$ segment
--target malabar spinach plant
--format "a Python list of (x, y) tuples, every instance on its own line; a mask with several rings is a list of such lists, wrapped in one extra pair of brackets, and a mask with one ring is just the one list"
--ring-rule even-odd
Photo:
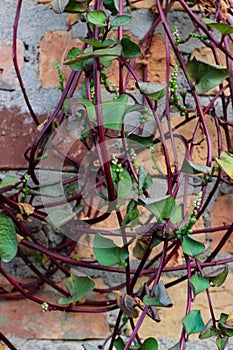
[[(61, 67), (55, 63), (59, 78), (60, 99), (51, 115), (40, 125), (31, 105), (18, 68), (16, 45), (17, 32), (22, 0), (18, 0), (14, 28), (13, 58), (17, 75), (27, 104), (38, 130), (38, 136), (25, 155), (28, 161), (28, 169), (22, 177), (7, 176), (0, 182), (0, 259), (6, 264), (18, 255), (37, 277), (34, 283), (19, 283), (0, 265), (0, 272), (12, 285), (10, 292), (0, 289), (0, 299), (27, 298), (41, 305), (42, 312), (58, 310), (68, 312), (106, 313), (118, 309), (118, 314), (111, 336), (101, 345), (102, 349), (126, 350), (130, 349), (157, 350), (156, 322), (165, 322), (160, 314), (160, 308), (172, 308), (174, 302), (169, 295), (169, 289), (183, 281), (187, 281), (187, 296), (185, 313), (176, 317), (181, 324), (180, 340), (170, 350), (185, 349), (191, 334), (199, 333), (200, 340), (215, 336), (217, 349), (223, 350), (233, 332), (233, 310), (217, 316), (213, 306), (210, 290), (221, 287), (228, 275), (228, 264), (233, 262), (233, 258), (221, 259), (219, 254), (233, 232), (233, 224), (216, 227), (196, 226), (205, 213), (212, 198), (221, 184), (232, 186), (233, 170), (232, 129), (232, 117), (229, 112), (232, 108), (233, 95), (232, 56), (231, 50), (233, 27), (231, 22), (232, 6), (231, 1), (155, 1), (153, 23), (142, 39), (138, 42), (123, 31), (132, 18), (124, 12), (125, 6), (122, 0), (95, 0), (92, 5), (89, 0), (54, 0), (50, 5), (56, 14), (68, 12), (74, 22), (81, 21), (86, 24), (86, 36), (79, 38), (83, 48), (74, 47), (68, 52), (65, 62), (72, 69), (69, 78), (65, 80)], [(153, 33), (162, 24), (166, 55), (165, 82), (153, 82), (148, 72), (148, 58), (152, 49)], [(54, 247), (43, 246), (27, 222), (35, 219), (50, 225), (62, 235), (61, 242)], [(171, 28), (167, 16), (174, 4), (178, 2), (193, 24), (193, 31), (183, 38), (177, 27)], [(212, 54), (216, 63), (210, 63), (195, 56), (188, 59), (182, 53), (182, 45), (201, 42)], [(92, 277), (93, 270), (106, 271), (111, 274), (124, 276), (123, 282), (107, 288), (97, 288)], [(61, 295), (56, 303), (40, 299), (35, 293), (44, 284), (50, 285)], [(195, 308), (195, 296), (204, 292), (211, 319), (205, 324), (200, 310)], [(83, 239), (93, 248), (93, 257), (80, 259), (75, 250), (76, 244)], [(139, 336), (140, 327), (147, 316), (155, 322), (154, 333), (146, 340)], [(217, 235), (221, 230), (225, 233), (211, 253), (207, 241), (200, 240), (200, 234)], [(67, 280), (64, 289), (53, 281), (54, 274), (60, 270)], [(175, 272), (181, 276), (166, 284), (162, 277), (165, 272)], [(213, 147), (213, 135), (209, 125), (210, 119), (214, 125), (214, 132), (217, 136), (217, 153)], [(43, 175), (49, 169), (54, 172), (50, 183), (45, 183)], [(15, 346), (0, 332), (0, 339), (12, 350)], [(35, 260), (31, 261), (24, 250), (25, 246), (34, 251)], [(90, 298), (91, 293), (109, 296), (104, 299)], [(91, 344), (83, 343), (84, 350), (95, 349)], [(126, 323), (131, 331), (127, 338), (124, 333)], [(202, 95), (210, 92), (207, 102), (203, 103)], [(197, 161), (196, 151), (202, 152), (202, 160)], [(141, 65), (141, 72), (136, 69), (136, 63)], [(117, 78), (112, 79), (112, 72), (117, 72)], [(83, 267), (89, 274), (79, 273)], [(44, 268), (39, 270), (36, 260)], [(189, 133), (182, 132), (184, 125)], [(224, 56), (224, 66), (219, 58)]]

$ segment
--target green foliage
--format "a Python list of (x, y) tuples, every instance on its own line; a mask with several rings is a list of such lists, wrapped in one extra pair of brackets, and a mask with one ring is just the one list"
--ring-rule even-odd
[(138, 177), (138, 191), (140, 196), (143, 192), (143, 191), (148, 189), (153, 183), (153, 182), (152, 178), (147, 169), (146, 170), (143, 166), (139, 166)]
[(165, 287), (162, 281), (160, 281), (154, 288), (154, 297), (150, 296), (151, 295), (146, 295), (143, 297), (143, 301), (145, 305), (153, 306), (166, 307), (172, 307), (173, 305), (169, 297)]
[(138, 203), (133, 199), (131, 199), (127, 206), (126, 216), (124, 218), (121, 224), (122, 226), (127, 224), (130, 223), (131, 228), (132, 228), (137, 225), (139, 221), (139, 217), (140, 215), (139, 211), (137, 207)]
[(71, 296), (70, 298), (64, 297), (60, 298), (58, 301), (59, 304), (69, 304), (74, 303), (78, 301), (83, 298), (92, 291), (95, 286), (95, 284), (93, 280), (89, 277), (82, 277), (84, 276), (78, 277), (74, 275), (71, 275), (71, 277), (67, 278), (66, 283), (66, 287), (69, 292)]
[(191, 236), (189, 235), (187, 235), (183, 237), (182, 244), (182, 249), (184, 253), (190, 256), (196, 256), (200, 254), (204, 251), (205, 247), (204, 244), (195, 239)]
[(165, 96), (165, 92), (166, 92), (165, 88), (166, 86), (165, 84), (153, 83), (142, 82), (138, 82), (137, 81), (136, 86), (140, 91), (142, 93), (149, 96), (152, 101), (157, 101), (163, 97)]
[(186, 316), (182, 318), (182, 322), (185, 328), (185, 330), (188, 335), (201, 332), (202, 331), (204, 327), (204, 323), (201, 317), (200, 311), (198, 310), (191, 310)]
[(228, 274), (228, 267), (226, 266), (224, 267), (222, 267), (214, 271), (209, 274), (205, 275), (205, 277), (211, 284), (211, 285), (219, 287), (220, 286), (224, 283)]
[(208, 18), (203, 18), (202, 20), (206, 25), (219, 31), (222, 35), (226, 35), (233, 34), (233, 26), (229, 24), (223, 23), (218, 23)]
[(224, 81), (229, 75), (229, 74), (228, 70), (224, 67), (213, 64), (211, 64), (203, 60), (196, 57), (195, 57), (188, 63), (187, 68), (187, 72), (189, 79), (195, 82), (196, 83), (195, 87), (197, 91), (197, 92), (201, 94), (206, 92), (215, 87)]
[(131, 21), (131, 17), (127, 15), (122, 15), (120, 16), (116, 16), (111, 22), (111, 26), (113, 27), (117, 27), (122, 26), (127, 24)]
[(80, 64), (84, 62), (87, 64), (92, 62), (91, 58), (92, 59), (97, 57), (102, 58), (111, 57), (111, 60), (115, 59), (122, 54), (122, 46), (119, 44), (112, 47), (110, 47), (104, 48), (93, 51), (88, 48), (83, 52), (80, 50), (76, 48), (71, 49), (68, 54), (67, 59), (65, 62), (66, 65), (70, 65), (73, 70), (81, 70), (84, 66)]
[(160, 222), (171, 217), (175, 209), (175, 201), (173, 197), (169, 195), (161, 198), (152, 198), (140, 199), (140, 202), (142, 202), (146, 208), (152, 212), (157, 218)]
[(99, 234), (96, 234), (94, 241), (94, 251), (96, 258), (100, 264), (104, 265), (105, 266), (111, 266), (119, 264), (128, 258), (128, 251), (126, 248), (122, 248), (118, 246), (110, 239), (103, 236)]
[(18, 247), (18, 243), (17, 240), (15, 227), (13, 222), (10, 217), (7, 216), (1, 213), (0, 214), (0, 259), (4, 262), (9, 262), (16, 256)]
[(232, 179), (233, 179), (233, 154), (225, 151), (222, 151), (220, 155), (220, 158), (215, 157), (215, 160), (216, 162), (225, 173)]
[(210, 284), (206, 278), (200, 275), (200, 273), (196, 273), (196, 274), (192, 276), (189, 280), (189, 282), (190, 282), (195, 296), (205, 290), (210, 287)]
[(141, 53), (140, 49), (138, 45), (132, 41), (131, 40), (129, 37), (126, 36), (122, 38), (121, 43), (122, 47), (123, 47), (122, 54), (126, 59), (130, 59), (139, 56)]
[(210, 174), (211, 172), (211, 168), (207, 166), (190, 161), (191, 160), (184, 159), (181, 169), (181, 171), (187, 174), (193, 175), (202, 173), (205, 174)]
[(95, 10), (97, 11), (94, 11), (87, 13), (87, 18), (88, 22), (99, 27), (103, 27), (107, 25), (107, 16), (104, 11), (99, 10)]
[(111, 11), (112, 15), (114, 16), (118, 14), (118, 11), (119, 7), (118, 9), (119, 0), (104, 0), (104, 7), (110, 11)]
[(156, 339), (151, 337), (148, 338), (144, 341), (142, 345), (141, 350), (158, 350), (158, 343)]
[(6, 176), (1, 180), (0, 185), (0, 189), (12, 186), (14, 186), (20, 182), (20, 181), (17, 177), (13, 176)]

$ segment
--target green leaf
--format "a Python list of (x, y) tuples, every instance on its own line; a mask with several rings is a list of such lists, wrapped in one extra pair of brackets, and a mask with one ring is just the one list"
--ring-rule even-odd
[(1, 180), (0, 185), (0, 189), (5, 188), (11, 186), (13, 186), (19, 183), (20, 181), (20, 179), (14, 176), (6, 176)]
[(139, 215), (140, 215), (139, 211), (137, 207), (137, 203), (136, 201), (132, 199), (127, 206), (126, 216), (124, 218), (121, 224), (123, 226), (129, 223), (138, 223), (139, 219)]
[(147, 169), (146, 170), (143, 166), (139, 166), (138, 177), (138, 191), (140, 196), (143, 192), (143, 190), (145, 190), (149, 188), (153, 183), (152, 178)]
[(202, 331), (204, 327), (204, 323), (201, 317), (201, 315), (199, 310), (192, 310), (186, 316), (182, 318), (182, 322), (185, 328), (185, 330), (188, 335), (191, 334), (198, 333)]
[(58, 301), (59, 304), (68, 304), (73, 303), (81, 299), (87, 295), (95, 286), (95, 284), (93, 280), (89, 277), (80, 277), (73, 275), (70, 276), (72, 277), (67, 278), (66, 283), (66, 287), (69, 292), (70, 292), (71, 296), (71, 298), (61, 297)]
[(115, 58), (116, 58), (121, 55), (122, 51), (122, 46), (120, 44), (113, 46), (114, 47), (100, 49), (93, 51), (89, 52), (90, 50), (90, 48), (88, 48), (88, 52), (83, 52), (81, 50), (77, 49), (78, 50), (82, 52), (76, 55), (74, 55), (74, 51), (72, 51), (72, 56), (70, 59), (69, 54), (70, 53), (69, 51), (67, 59), (64, 64), (69, 65), (70, 65), (72, 69), (74, 69), (72, 65), (79, 62), (83, 62), (93, 58), (98, 57), (112, 56)]
[(233, 336), (232, 316), (232, 314), (229, 315), (224, 313), (223, 313), (221, 313), (220, 317), (220, 321), (218, 323), (219, 328), (221, 329), (224, 334), (230, 337)]
[(125, 248), (121, 248), (115, 244), (112, 240), (105, 237), (99, 234), (96, 234), (94, 241), (94, 251), (96, 258), (100, 264), (101, 264), (105, 266), (112, 266), (120, 263), (126, 259), (128, 258), (128, 250)]
[(142, 145), (144, 147), (149, 147), (153, 145), (153, 139), (154, 135), (150, 136), (145, 136), (147, 137), (137, 135), (135, 134), (129, 134), (131, 135), (127, 136), (128, 139), (136, 142), (140, 145)]
[(174, 211), (175, 207), (175, 201), (173, 197), (169, 195), (161, 198), (152, 198), (140, 199), (140, 201), (144, 204), (146, 208), (152, 212), (159, 220), (163, 220), (171, 217)]
[(126, 214), (124, 218), (121, 223), (121, 226), (127, 225), (129, 222), (130, 224), (131, 229), (135, 227), (139, 222), (139, 218), (140, 214), (138, 209), (137, 206), (137, 202), (133, 199), (131, 199), (131, 200), (127, 206)]
[(54, 197), (64, 196), (64, 192), (62, 187), (61, 184), (62, 183), (55, 183), (53, 184), (39, 187), (39, 191), (42, 196), (44, 195)]
[(114, 346), (116, 349), (117, 350), (124, 350), (125, 344), (122, 338), (120, 337), (118, 337), (114, 342)]
[(111, 22), (111, 26), (114, 27), (122, 26), (128, 24), (131, 20), (131, 16), (125, 15), (118, 15), (120, 16), (116, 16)]
[(158, 343), (156, 339), (151, 337), (150, 337), (146, 339), (145, 340), (142, 345), (141, 350), (158, 350)]
[(154, 288), (154, 292), (155, 296), (153, 297), (149, 295), (145, 295), (143, 298), (143, 301), (145, 305), (152, 306), (169, 307), (172, 307), (173, 305), (169, 297), (165, 287), (162, 281), (160, 281)]
[(181, 169), (181, 171), (187, 174), (193, 175), (202, 173), (206, 174), (210, 174), (211, 172), (211, 168), (207, 166), (200, 164), (198, 164), (186, 159), (184, 159)]
[[(177, 343), (173, 346), (168, 349), (169, 350), (180, 350), (180, 342)], [(185, 350), (187, 346), (185, 342), (184, 345), (184, 350)]]
[(70, 0), (66, 7), (65, 8), (65, 12), (72, 13), (81, 13), (86, 12), (88, 5), (91, 0), (83, 1)]
[(226, 266), (224, 267), (222, 267), (214, 271), (207, 275), (205, 275), (205, 277), (213, 286), (217, 286), (218, 287), (222, 285), (225, 281), (228, 274), (228, 267)]
[(195, 57), (188, 63), (187, 68), (187, 72), (189, 79), (195, 82), (196, 83), (195, 88), (198, 93), (202, 93), (206, 92), (215, 87), (224, 81), (229, 75), (229, 74), (228, 70), (224, 67), (212, 64), (209, 63), (196, 57)]
[(13, 222), (10, 217), (0, 213), (0, 259), (4, 262), (8, 262), (12, 260), (16, 255), (17, 254), (18, 244), (17, 240), (15, 227)]
[(225, 336), (219, 335), (221, 336), (218, 336), (216, 340), (216, 344), (219, 350), (224, 350), (227, 344), (229, 338), (227, 337), (229, 336)]
[(202, 276), (198, 273), (194, 274), (189, 280), (189, 282), (190, 282), (195, 296), (205, 290), (210, 287), (210, 284), (207, 279)]
[(117, 188), (118, 199), (119, 198), (126, 197), (131, 192), (132, 188), (132, 181), (131, 177), (127, 171), (123, 171), (121, 174), (122, 178), (119, 182)]
[(88, 22), (93, 24), (99, 27), (103, 27), (107, 25), (107, 16), (104, 11), (100, 10), (95, 10), (97, 11), (94, 11), (87, 13), (87, 20)]
[(232, 179), (233, 179), (233, 154), (230, 153), (225, 151), (222, 151), (219, 160), (216, 156), (215, 159), (216, 162), (224, 172)]
[(176, 205), (174, 210), (170, 218), (171, 222), (174, 224), (175, 224), (183, 220), (183, 204), (181, 203), (177, 205)]
[(96, 120), (96, 112), (95, 107), (92, 102), (87, 99), (83, 98), (78, 98), (77, 101), (82, 104), (86, 107), (87, 114), (90, 121), (93, 122)]
[(204, 244), (195, 239), (189, 235), (183, 237), (182, 245), (182, 249), (185, 254), (192, 256), (196, 256), (200, 254), (204, 251), (205, 247)]
[[(69, 61), (74, 59), (84, 53), (83, 52), (83, 51), (75, 47), (74, 47), (68, 52), (67, 59)], [(72, 70), (77, 71), (78, 71), (82, 70), (83, 66), (83, 62), (79, 61), (73, 63), (71, 63), (70, 66)]]
[(104, 0), (104, 7), (110, 11), (111, 11), (112, 15), (114, 16), (118, 13), (118, 9), (117, 2), (113, 0)]
[(139, 56), (141, 53), (139, 46), (135, 43), (131, 41), (128, 37), (123, 37), (121, 41), (121, 44), (123, 48), (122, 54), (126, 59), (130, 59)]
[(128, 99), (128, 96), (124, 94), (121, 94), (118, 99), (115, 100), (105, 101), (102, 103), (102, 110), (104, 127), (107, 128), (120, 131), (122, 128), (122, 122), (126, 112)]
[(79, 39), (83, 42), (91, 45), (97, 48), (105, 48), (110, 46), (114, 44), (114, 41), (110, 39), (107, 39), (103, 41), (103, 42), (94, 38), (89, 39), (80, 37)]
[(206, 339), (214, 336), (218, 336), (221, 332), (221, 331), (213, 327), (213, 321), (214, 320), (210, 319), (201, 332), (199, 336), (200, 339)]
[(164, 97), (166, 92), (165, 87), (166, 89), (166, 84), (153, 83), (145, 82), (138, 82), (137, 81), (136, 86), (140, 91), (141, 93), (149, 96), (151, 100), (157, 101), (163, 97)]
[(207, 25), (219, 31), (221, 34), (226, 35), (233, 34), (233, 26), (229, 24), (223, 23), (218, 23), (208, 18), (203, 18), (202, 21)]

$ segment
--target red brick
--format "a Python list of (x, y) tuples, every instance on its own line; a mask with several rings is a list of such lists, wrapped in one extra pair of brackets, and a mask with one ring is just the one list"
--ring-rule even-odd
[(39, 74), (41, 81), (43, 87), (56, 87), (59, 82), (58, 76), (56, 70), (54, 66), (56, 61), (61, 65), (61, 69), (66, 78), (68, 77), (71, 71), (70, 67), (63, 65), (66, 58), (67, 54), (72, 47), (76, 47), (81, 48), (82, 44), (79, 39), (72, 39), (70, 32), (62, 30), (56, 30), (58, 31), (47, 32), (43, 37), (41, 41), (40, 47), (39, 64)]
[[(24, 156), (24, 152), (31, 146), (32, 142), (35, 138), (37, 133), (36, 127), (28, 113), (21, 113), (18, 108), (7, 109), (5, 108), (0, 111), (0, 169), (18, 169), (27, 167), (27, 162)], [(41, 120), (46, 118), (45, 116), (41, 116)]]
[[(64, 339), (71, 340), (98, 338), (96, 339), (106, 338), (109, 334), (109, 330), (106, 317), (106, 314), (71, 313), (58, 311), (46, 312), (42, 312), (40, 305), (26, 299), (20, 299), (22, 300), (0, 301), (0, 326), (1, 330), (5, 336), (10, 337), (45, 339)], [(36, 294), (37, 297), (55, 302), (58, 300), (59, 296), (50, 288), (46, 288)], [(0, 286), (2, 281), (5, 282), (0, 278)], [(21, 282), (25, 282), (25, 280), (20, 279)]]
[[(232, 217), (233, 199), (233, 195), (220, 195), (216, 200), (214, 204), (213, 208), (211, 212), (211, 223), (212, 227), (231, 224), (232, 222)], [(215, 233), (212, 234), (212, 243), (211, 245), (213, 250), (215, 248), (223, 236), (224, 234), (224, 230), (223, 232), (219, 232)], [(221, 252), (232, 253), (233, 253), (233, 237), (231, 236), (226, 243), (221, 251)]]

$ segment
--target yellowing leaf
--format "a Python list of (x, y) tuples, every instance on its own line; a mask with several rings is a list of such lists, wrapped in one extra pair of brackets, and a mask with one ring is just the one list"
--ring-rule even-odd
[(233, 312), (231, 312), (228, 317), (225, 323), (229, 326), (233, 326)]
[(230, 153), (225, 151), (222, 151), (220, 157), (220, 158), (215, 157), (215, 160), (216, 162), (225, 173), (232, 179), (233, 179), (233, 154)]

